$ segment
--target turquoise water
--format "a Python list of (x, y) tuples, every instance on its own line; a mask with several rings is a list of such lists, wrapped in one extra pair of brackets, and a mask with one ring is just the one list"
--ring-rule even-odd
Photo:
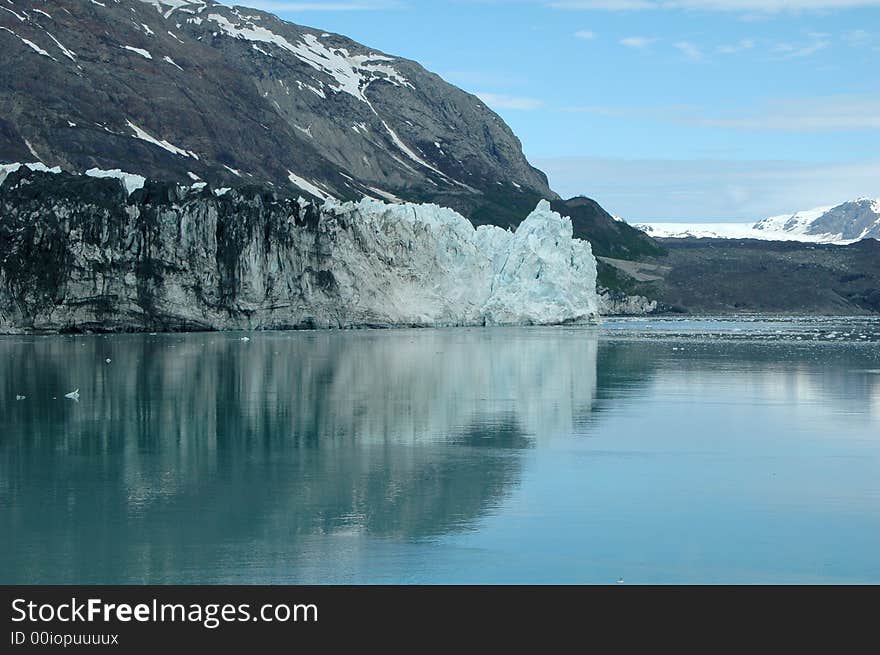
[[(616, 583), (880, 583), (880, 321), (864, 319), (742, 319), (608, 320), (601, 327), (268, 333), (221, 334), (28, 337), (0, 338), (0, 583)], [(78, 401), (63, 395), (79, 388)]]

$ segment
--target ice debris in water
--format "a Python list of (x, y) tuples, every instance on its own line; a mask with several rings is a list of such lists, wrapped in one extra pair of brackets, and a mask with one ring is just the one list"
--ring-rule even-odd
[(72, 392), (65, 394), (65, 396), (63, 397), (73, 400), (78, 401), (80, 396), (78, 387), (77, 389)]
[(26, 399), (26, 396), (22, 395), (16, 395), (16, 401), (21, 401)]

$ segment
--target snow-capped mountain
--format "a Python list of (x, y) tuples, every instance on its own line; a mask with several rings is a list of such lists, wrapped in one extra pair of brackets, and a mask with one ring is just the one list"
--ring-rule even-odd
[(863, 198), (854, 201), (846, 202), (836, 206), (819, 208), (810, 211), (798, 212), (789, 216), (770, 217), (759, 222), (754, 226), (755, 230), (768, 230), (772, 232), (780, 232), (837, 243), (846, 243), (868, 238), (880, 239), (880, 200)]
[(846, 244), (869, 238), (880, 239), (880, 200), (863, 198), (850, 202), (766, 218), (754, 223), (652, 223), (635, 226), (654, 238), (710, 238), (755, 239), (782, 241), (797, 241), (821, 243)]
[(455, 208), (478, 222), (503, 222), (505, 211), (522, 219), (540, 198), (556, 200), (543, 173), (529, 165), (511, 129), (477, 97), (452, 86), (414, 62), (377, 51), (342, 36), (286, 22), (266, 12), (200, 0), (3, 0), (0, 16), (0, 162), (36, 162), (78, 173), (91, 169), (118, 170), (151, 178), (180, 182), (209, 181), (215, 186), (268, 185), (320, 199), (355, 200), (365, 196), (392, 201), (434, 202)]

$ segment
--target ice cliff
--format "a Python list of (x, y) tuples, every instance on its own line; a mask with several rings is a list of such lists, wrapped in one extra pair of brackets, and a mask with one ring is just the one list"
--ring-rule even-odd
[(370, 326), (412, 326), (554, 324), (590, 321), (597, 316), (596, 265), (589, 243), (573, 238), (571, 221), (552, 211), (544, 200), (513, 232), (490, 226), (475, 227), (456, 212), (434, 205), (390, 204), (368, 199), (357, 202), (317, 204), (279, 196), (259, 186), (215, 192), (203, 184), (190, 187), (147, 181), (137, 189), (113, 177), (54, 174), (22, 167), (8, 173), (0, 188), (0, 322), (1, 332), (326, 328)]

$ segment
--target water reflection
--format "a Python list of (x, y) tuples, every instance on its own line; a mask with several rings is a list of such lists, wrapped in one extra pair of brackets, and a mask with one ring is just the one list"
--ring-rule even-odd
[[(597, 334), (588, 330), (437, 330), (433, 331), (261, 334), (246, 342), (230, 335), (91, 337), (3, 340), (0, 457), (4, 538), (0, 553), (3, 582), (90, 582), (229, 579), (231, 570), (257, 562), (288, 566), (285, 575), (295, 577), (300, 538), (337, 533), (416, 540), (463, 529), (499, 503), (521, 475), (521, 452), (538, 440), (570, 435), (591, 411), (596, 389)], [(81, 391), (78, 404), (62, 397), (74, 387)]]
[[(676, 334), (649, 334), (643, 324), (634, 329), (517, 329), (272, 333), (248, 335), (213, 334), (0, 339), (0, 583), (611, 582), (622, 576), (630, 582), (880, 581), (880, 349), (855, 335), (844, 343), (801, 343), (786, 335), (763, 342), (689, 335), (676, 323)], [(79, 403), (63, 396), (78, 387)]]

